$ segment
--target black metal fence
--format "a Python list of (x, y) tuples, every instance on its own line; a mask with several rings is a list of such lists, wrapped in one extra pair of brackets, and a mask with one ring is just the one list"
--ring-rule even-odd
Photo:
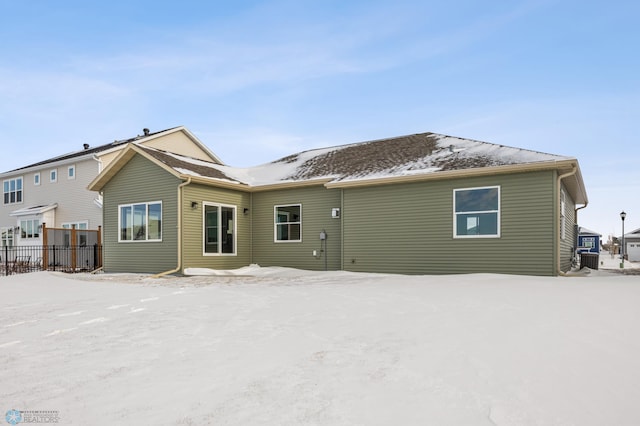
[(98, 244), (91, 245), (59, 245), (2, 247), (0, 254), (0, 275), (7, 275), (47, 270), (70, 272), (81, 272), (92, 271), (102, 266), (102, 247)]

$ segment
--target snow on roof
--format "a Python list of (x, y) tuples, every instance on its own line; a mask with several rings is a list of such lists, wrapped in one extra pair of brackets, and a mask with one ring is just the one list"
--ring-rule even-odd
[(579, 234), (582, 235), (596, 235), (601, 237), (603, 235), (599, 233), (591, 230), (581, 226), (579, 228)]
[(46, 205), (41, 205), (26, 207), (13, 211), (8, 215), (13, 216), (23, 216), (37, 214), (41, 214), (50, 210), (57, 208), (57, 203)]
[(141, 148), (181, 174), (207, 177), (258, 186), (289, 182), (300, 182), (324, 178), (334, 181), (360, 180), (365, 179), (436, 173), (442, 171), (458, 170), (497, 166), (566, 160), (571, 158), (534, 151), (432, 133), (417, 134), (305, 151), (288, 156), (266, 164), (248, 168), (237, 168), (213, 163), (147, 147)]

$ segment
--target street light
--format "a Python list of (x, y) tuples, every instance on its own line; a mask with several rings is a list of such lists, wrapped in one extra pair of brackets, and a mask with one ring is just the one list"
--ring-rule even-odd
[(624, 268), (624, 261), (625, 249), (624, 234), (625, 236), (624, 227), (624, 223), (626, 216), (626, 214), (623, 210), (620, 214), (620, 215), (622, 222), (622, 233), (621, 250), (622, 260), (620, 266), (622, 268)]

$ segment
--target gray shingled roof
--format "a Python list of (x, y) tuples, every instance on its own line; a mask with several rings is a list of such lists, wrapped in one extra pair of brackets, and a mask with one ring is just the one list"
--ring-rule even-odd
[(528, 150), (432, 133), (417, 134), (306, 151), (291, 155), (269, 163), (249, 168), (238, 168), (223, 166), (149, 148), (144, 150), (182, 174), (190, 174), (243, 183), (253, 186), (267, 185), (284, 182), (303, 181), (327, 177), (333, 181), (341, 181), (420, 174), (430, 174), (446, 171), (497, 166), (566, 160), (571, 158)]
[(236, 182), (240, 182), (214, 167), (218, 164), (212, 162), (208, 162), (201, 160), (164, 151), (139, 145), (138, 147), (162, 163), (182, 174), (189, 174), (218, 179), (222, 179)]
[[(521, 161), (513, 155), (507, 156), (505, 151), (509, 148), (493, 144), (467, 140), (463, 149), (460, 143), (464, 140), (431, 133), (424, 133), (348, 145), (306, 159), (288, 179), (298, 180), (330, 175), (339, 180), (358, 178), (380, 173), (392, 175), (398, 172), (408, 172), (428, 169), (444, 171), (513, 164)], [(475, 153), (469, 153), (469, 143), (475, 144), (476, 149), (480, 144), (485, 148), (494, 148), (481, 150)], [(300, 158), (300, 153), (274, 162), (293, 162)], [(450, 139), (451, 145), (445, 142)]]

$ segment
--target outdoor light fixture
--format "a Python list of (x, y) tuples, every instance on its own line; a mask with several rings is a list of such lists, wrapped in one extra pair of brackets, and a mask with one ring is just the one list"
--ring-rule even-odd
[(625, 233), (624, 228), (624, 223), (626, 216), (626, 212), (622, 211), (620, 215), (622, 222), (622, 231), (621, 252), (621, 263), (619, 267), (624, 268), (625, 245), (624, 238)]
[(192, 201), (191, 203), (191, 207), (192, 209), (196, 209), (198, 205), (197, 201)]
[(248, 214), (249, 210), (249, 208), (243, 208), (243, 214), (246, 214), (244, 215)]

